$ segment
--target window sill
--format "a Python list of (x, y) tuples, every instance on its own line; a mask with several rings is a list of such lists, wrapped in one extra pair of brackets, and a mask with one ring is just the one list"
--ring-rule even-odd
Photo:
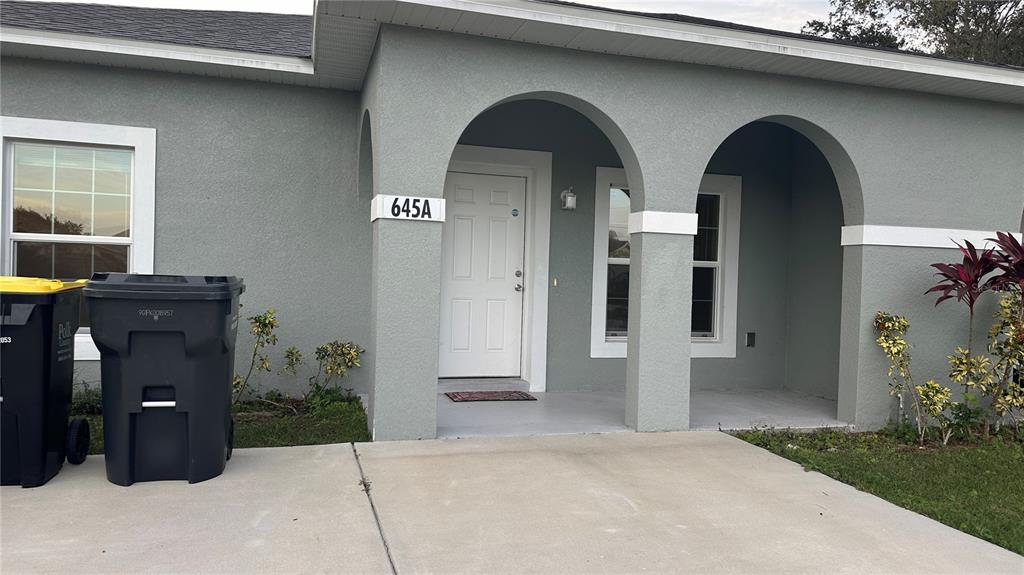
[[(731, 346), (727, 342), (719, 340), (711, 341), (706, 338), (692, 338), (691, 343), (691, 358), (713, 358), (734, 359), (736, 355), (736, 346), (734, 341)], [(627, 338), (606, 339), (603, 341), (591, 342), (590, 358), (626, 358)]]
[(100, 360), (100, 354), (90, 334), (75, 334), (75, 353), (74, 357), (75, 361), (96, 361)]

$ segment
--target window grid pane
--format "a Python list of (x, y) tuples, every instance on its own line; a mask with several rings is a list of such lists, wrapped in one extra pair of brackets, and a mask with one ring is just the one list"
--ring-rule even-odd
[[(714, 194), (699, 194), (697, 204), (698, 228), (694, 243), (693, 287), (691, 323), (691, 334), (693, 338), (712, 339), (716, 337), (719, 272), (719, 251), (721, 196)], [(627, 225), (629, 212), (628, 191), (614, 187), (609, 190), (609, 232), (606, 313), (606, 338), (617, 338), (627, 336), (628, 316), (629, 246)]]
[(133, 152), (129, 151), (85, 146), (61, 146), (18, 142), (13, 144), (14, 154), (13, 202), (14, 206), (14, 233), (38, 233), (103, 237), (130, 237), (130, 205)]
[(718, 261), (720, 219), (720, 205), (721, 197), (713, 194), (699, 194), (697, 201), (698, 227), (697, 234), (694, 240), (694, 261), (699, 261), (713, 262)]
[[(129, 261), (129, 245), (114, 245), (79, 243), (15, 241), (14, 246), (15, 259), (13, 269), (15, 276), (38, 277), (65, 280), (88, 279), (94, 272), (127, 272)], [(81, 328), (88, 328), (87, 307), (83, 299), (80, 317)]]
[(629, 264), (610, 264), (608, 268), (606, 314), (606, 337), (618, 337), (627, 335), (628, 319), (629, 275)]
[(717, 266), (694, 266), (693, 271), (693, 282), (691, 332), (693, 337), (708, 338), (715, 337), (716, 308), (717, 294)]
[(628, 221), (630, 210), (630, 202), (629, 189), (612, 186), (609, 190), (608, 253), (605, 329), (606, 337), (620, 337), (626, 335), (628, 322), (628, 295), (630, 244), (628, 230)]
[(628, 219), (630, 211), (629, 189), (612, 187), (609, 191), (609, 221), (608, 244), (608, 257), (628, 260), (630, 253), (630, 247), (628, 229)]

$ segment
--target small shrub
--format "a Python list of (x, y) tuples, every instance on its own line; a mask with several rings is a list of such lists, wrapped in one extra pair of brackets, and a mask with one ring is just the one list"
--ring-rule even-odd
[[(351, 342), (343, 342), (335, 340), (317, 347), (314, 353), (317, 364), (315, 373), (308, 378), (308, 387), (302, 398), (305, 409), (313, 415), (321, 415), (325, 408), (333, 404), (354, 402), (353, 389), (341, 388), (337, 382), (346, 376), (350, 369), (361, 367), (361, 355), (366, 350)], [(285, 365), (282, 371), (297, 375), (299, 367), (306, 361), (303, 355), (296, 347), (289, 347), (285, 352)]]
[(915, 388), (920, 399), (920, 408), (926, 415), (937, 423), (941, 432), (941, 438), (943, 445), (947, 444), (954, 430), (954, 418), (947, 413), (953, 405), (951, 398), (951, 390), (947, 387), (940, 385), (934, 380), (927, 380), (924, 385), (919, 385)]
[(908, 444), (912, 444), (918, 441), (918, 432), (915, 426), (906, 422), (898, 423), (893, 421), (889, 426), (882, 430), (881, 434), (892, 438), (901, 443)]
[(262, 394), (262, 399), (274, 402), (279, 402), (287, 400), (287, 396), (286, 396), (281, 392), (277, 389), (272, 389)]
[(271, 366), (269, 358), (262, 350), (267, 347), (276, 345), (278, 340), (275, 330), (279, 325), (274, 308), (270, 308), (262, 314), (258, 314), (247, 318), (250, 328), (250, 334), (254, 337), (252, 353), (249, 366), (244, 377), (236, 373), (233, 377), (232, 383), (233, 395), (233, 403), (237, 403), (244, 394), (250, 390), (250, 380), (256, 372), (271, 372)]
[(73, 392), (70, 413), (73, 415), (102, 415), (103, 406), (101, 388), (92, 386), (87, 382), (81, 382), (78, 388)]
[(1019, 375), (1024, 368), (1024, 294), (1010, 287), (1000, 300), (998, 310), (995, 315), (996, 321), (989, 332), (989, 351), (996, 359), (993, 366), (993, 383), (989, 392), (993, 410), (997, 418), (997, 423), (1008, 416), (1019, 433), (1019, 421), (1024, 413), (1024, 382)]
[(906, 420), (906, 409), (904, 395), (908, 392), (912, 399), (919, 443), (923, 444), (927, 427), (925, 411), (922, 409), (917, 388), (914, 384), (910, 367), (911, 361), (910, 346), (905, 337), (910, 325), (906, 317), (890, 314), (879, 310), (876, 314), (873, 324), (878, 335), (876, 342), (890, 361), (888, 371), (890, 394), (898, 399), (899, 415), (897, 424), (903, 424)]
[(969, 440), (982, 425), (987, 415), (987, 411), (981, 406), (977, 395), (973, 393), (964, 393), (964, 401), (952, 404), (951, 409), (954, 430), (960, 440)]
[(336, 387), (318, 387), (311, 390), (305, 400), (305, 406), (309, 413), (315, 416), (324, 416), (331, 406), (342, 403), (348, 403), (354, 400), (351, 389), (343, 389)]

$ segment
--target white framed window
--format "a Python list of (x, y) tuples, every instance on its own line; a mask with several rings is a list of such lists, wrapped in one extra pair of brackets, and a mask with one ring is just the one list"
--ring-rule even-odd
[[(0, 137), (2, 141), (2, 212), (0, 216), (0, 268), (3, 274), (68, 279), (88, 278), (95, 272), (114, 272), (153, 273), (155, 165), (156, 134), (155, 129), (0, 116)], [(82, 327), (76, 337), (76, 360), (96, 360), (100, 357), (88, 333), (88, 318), (83, 305)]]
[[(692, 309), (691, 313), (692, 357), (728, 357), (736, 356), (736, 336), (740, 215), (742, 181), (740, 177), (708, 174), (702, 179), (697, 202), (698, 227), (694, 241)], [(595, 199), (594, 251), (592, 297), (591, 357), (625, 357), (628, 319), (629, 249), (628, 222), (630, 212), (628, 183), (622, 168), (597, 168)]]

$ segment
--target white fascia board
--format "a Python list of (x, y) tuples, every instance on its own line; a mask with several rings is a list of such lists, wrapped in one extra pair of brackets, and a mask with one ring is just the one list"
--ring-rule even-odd
[(698, 24), (660, 20), (655, 18), (607, 12), (583, 7), (541, 4), (526, 0), (504, 0), (500, 2), (475, 0), (402, 0), (398, 3), (456, 10), (580, 28), (744, 50), (873, 68), (1013, 86), (1024, 87), (1024, 72), (997, 67), (839, 44)]
[(303, 58), (189, 46), (67, 33), (31, 30), (12, 27), (0, 27), (0, 41), (5, 44), (21, 44), (71, 50), (125, 55), (149, 58), (194, 62), (215, 65), (237, 67), (306, 75), (312, 75), (314, 71), (313, 61)]

